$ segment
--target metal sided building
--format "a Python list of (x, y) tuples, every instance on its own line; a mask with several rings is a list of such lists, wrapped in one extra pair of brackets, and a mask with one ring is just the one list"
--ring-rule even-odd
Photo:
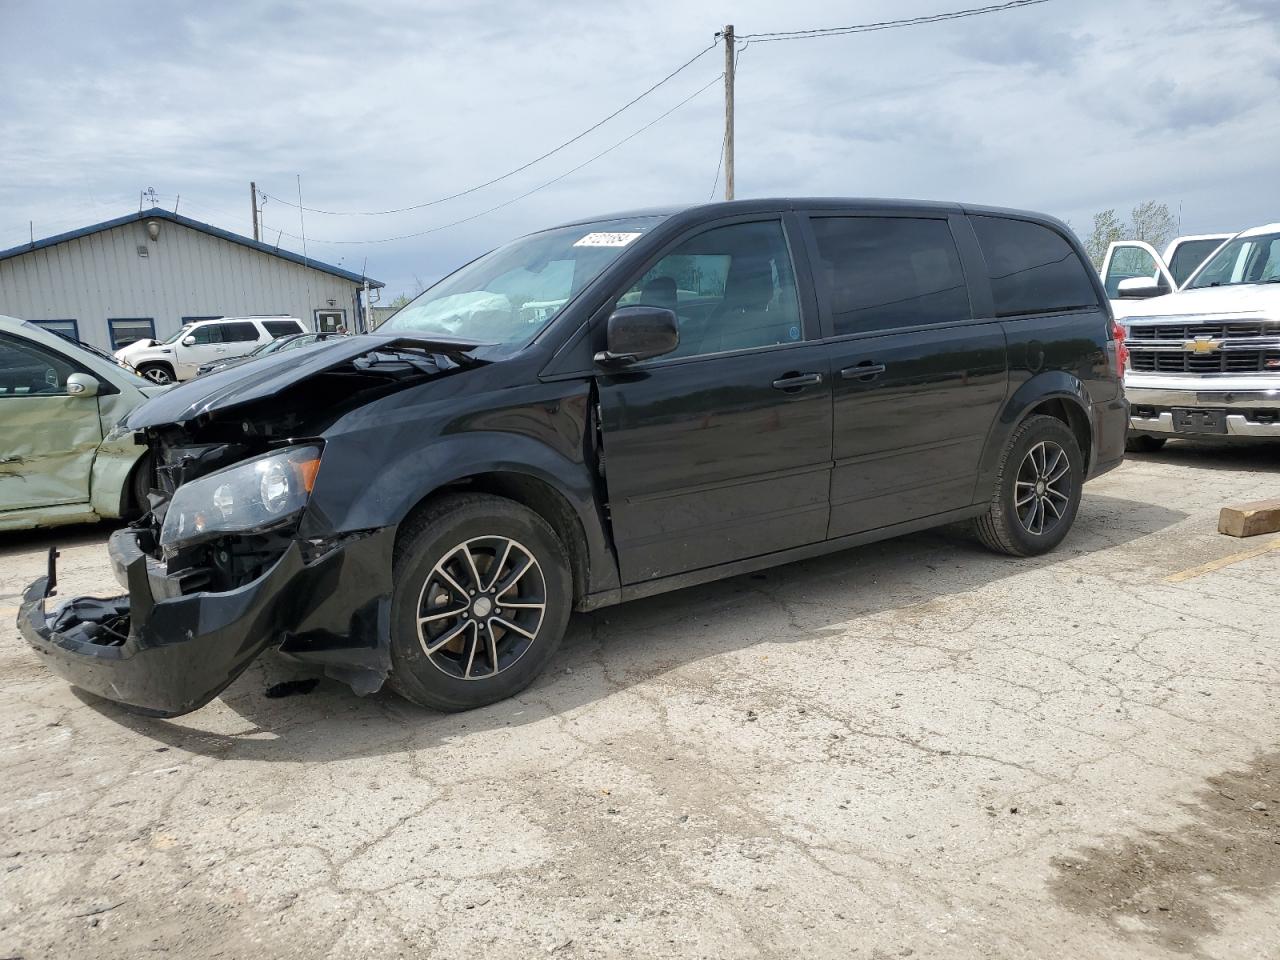
[[(188, 321), (225, 316), (284, 315), (296, 317), (317, 330), (335, 330), (341, 325), (353, 333), (365, 327), (361, 294), (366, 277), (158, 208), (149, 209), (0, 252), (0, 313), (28, 320), (110, 352), (140, 338), (165, 339)], [(368, 279), (370, 288), (384, 284)]]

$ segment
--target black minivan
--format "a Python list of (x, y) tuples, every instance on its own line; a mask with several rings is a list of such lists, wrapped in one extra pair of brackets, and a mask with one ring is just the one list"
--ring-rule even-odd
[(597, 217), (534, 233), (473, 261), (416, 298), (372, 335), (344, 338), (189, 382), (138, 407), (126, 424), (151, 448), (150, 513), (110, 538), (110, 559), (127, 596), (74, 599), (45, 614), (56, 584), (56, 553), (19, 608), (19, 628), (54, 671), (83, 689), (153, 715), (175, 716), (205, 705), (268, 647), (370, 693), (386, 683), (416, 703), (451, 711), (491, 703), (523, 689), (551, 658), (573, 610), (591, 609), (955, 521), (969, 520), (988, 547), (1022, 557), (1053, 549), (1071, 528), (1084, 482), (1121, 462), (1128, 416), (1122, 390), (1123, 343), (1098, 277), (1064, 224), (1038, 214), (951, 204), (874, 200), (788, 199), (743, 201)]

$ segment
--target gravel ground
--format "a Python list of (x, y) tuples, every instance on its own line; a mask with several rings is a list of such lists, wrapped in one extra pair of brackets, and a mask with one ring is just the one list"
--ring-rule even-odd
[(464, 715), (433, 715), (385, 693), (362, 699), (326, 680), (308, 694), (268, 699), (266, 688), (291, 676), (286, 665), (264, 659), (209, 707), (172, 722), (136, 718), (53, 679), (11, 626), (20, 590), (40, 573), (49, 543), (62, 547), (61, 592), (114, 592), (99, 527), (0, 539), (0, 766), (0, 958), (266, 958), (793, 957), (1280, 957), (1280, 746), (1278, 729), (1280, 534), (1239, 542), (1214, 533), (1220, 504), (1278, 495), (1280, 448), (1171, 445), (1159, 455), (1137, 458), (1088, 487), (1075, 531), (1055, 554), (1030, 561), (996, 557), (951, 531), (920, 535), (578, 617), (548, 672), (521, 698)]

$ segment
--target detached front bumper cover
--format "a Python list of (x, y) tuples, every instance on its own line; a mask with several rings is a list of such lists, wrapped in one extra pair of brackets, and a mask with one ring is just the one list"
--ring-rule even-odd
[(109, 599), (77, 598), (46, 614), (45, 603), (56, 587), (55, 553), (51, 550), (49, 574), (35, 581), (26, 591), (16, 621), (21, 633), (55, 673), (83, 690), (154, 716), (171, 717), (188, 713), (208, 703), (241, 674), (272, 642), (279, 643), (282, 621), (300, 574), (305, 568), (298, 544), (293, 542), (277, 562), (256, 580), (228, 592), (171, 596), (160, 571), (148, 567), (148, 558), (138, 547), (132, 531), (122, 530), (112, 536), (109, 547), (113, 565), (129, 586), (129, 595)]

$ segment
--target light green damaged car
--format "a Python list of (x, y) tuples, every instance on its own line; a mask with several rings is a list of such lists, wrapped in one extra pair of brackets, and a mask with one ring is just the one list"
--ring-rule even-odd
[(129, 412), (163, 390), (124, 369), (110, 357), (27, 322), (0, 315), (0, 530), (26, 529), (128, 516), (139, 510), (150, 484), (145, 447), (134, 442), (132, 433), (119, 426)]

